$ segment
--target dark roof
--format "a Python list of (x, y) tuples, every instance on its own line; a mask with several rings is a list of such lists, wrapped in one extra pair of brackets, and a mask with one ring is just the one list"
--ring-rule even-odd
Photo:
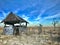
[(2, 22), (9, 23), (13, 24), (21, 22), (24, 22), (29, 23), (27, 21), (20, 17), (16, 15), (11, 12), (9, 14)]

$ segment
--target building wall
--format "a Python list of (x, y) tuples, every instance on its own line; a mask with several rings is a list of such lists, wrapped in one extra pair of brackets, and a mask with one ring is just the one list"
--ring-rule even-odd
[(13, 35), (13, 29), (14, 31), (13, 27), (7, 26), (8, 27), (4, 27), (3, 32), (3, 34), (8, 35)]

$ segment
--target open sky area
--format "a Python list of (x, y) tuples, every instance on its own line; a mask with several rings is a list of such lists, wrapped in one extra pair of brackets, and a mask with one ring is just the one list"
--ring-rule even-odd
[[(51, 26), (53, 24), (51, 24), (53, 20), (54, 19), (60, 21), (60, 0), (0, 0), (0, 21), (1, 21), (11, 12), (12, 12), (17, 15), (23, 18), (29, 22), (29, 24), (27, 25), (31, 26), (35, 26), (36, 24), (36, 26), (40, 24), (41, 24), (45, 26)], [(2, 25), (4, 24), (0, 24), (0, 26)]]

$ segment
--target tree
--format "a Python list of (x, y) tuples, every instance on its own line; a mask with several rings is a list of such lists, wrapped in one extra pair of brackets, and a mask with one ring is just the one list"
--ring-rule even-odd
[[(57, 25), (59, 21), (58, 21), (54, 19), (53, 18), (53, 23), (52, 23), (54, 27), (54, 32), (56, 29), (56, 23)], [(59, 45), (60, 40), (60, 36), (56, 36), (57, 37), (53, 37), (52, 41), (53, 40), (58, 42), (58, 45)], [(59, 30), (57, 31), (59, 32)], [(59, 33), (57, 34), (59, 35)]]
[(54, 31), (56, 27), (56, 24), (59, 22), (56, 20), (54, 18), (52, 23), (54, 27)]

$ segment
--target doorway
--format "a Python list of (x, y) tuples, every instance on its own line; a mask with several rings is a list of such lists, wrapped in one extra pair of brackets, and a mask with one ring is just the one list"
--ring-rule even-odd
[(17, 26), (15, 30), (15, 35), (19, 35), (19, 28)]

